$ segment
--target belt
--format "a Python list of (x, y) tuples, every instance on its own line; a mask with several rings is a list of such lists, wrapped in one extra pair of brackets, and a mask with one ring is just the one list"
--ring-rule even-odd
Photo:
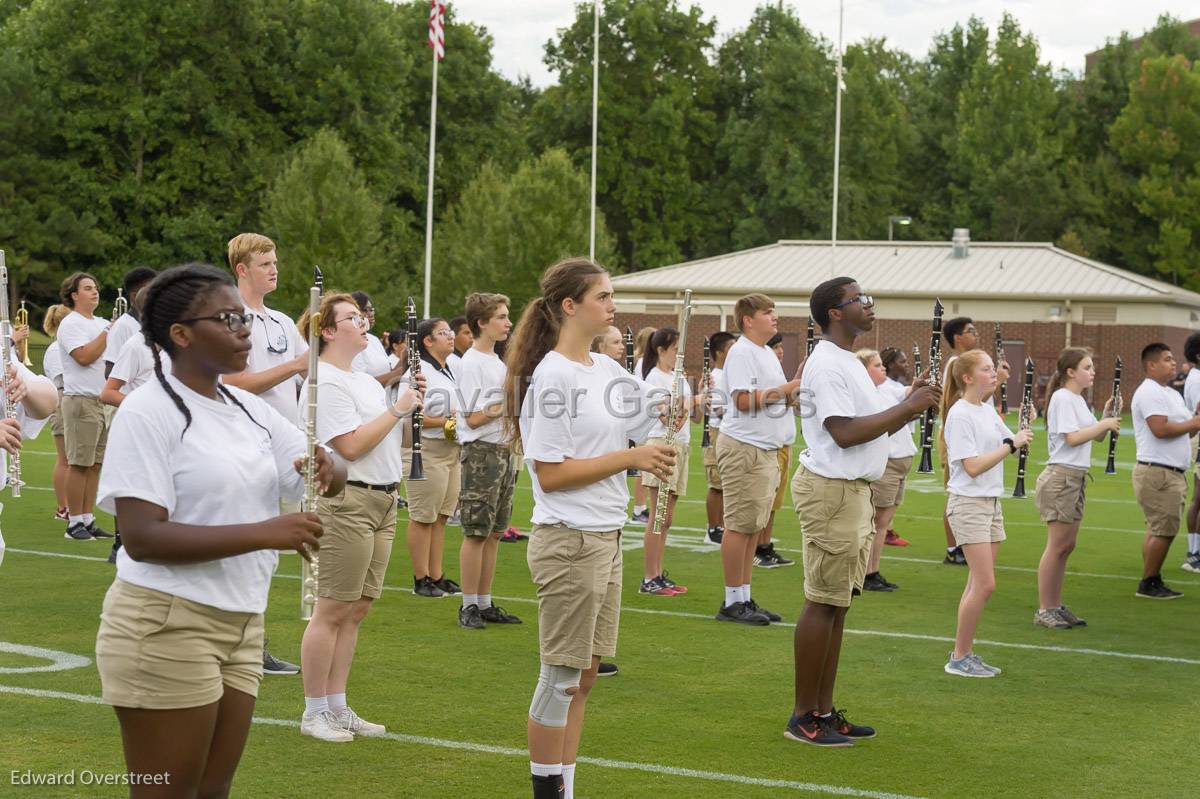
[(394, 493), (397, 484), (395, 482), (386, 484), (376, 485), (354, 480), (347, 480), (345, 484), (361, 488), (379, 491), (387, 493)]
[(1182, 474), (1186, 474), (1187, 469), (1180, 468), (1158, 463), (1138, 460), (1137, 464), (1151, 466), (1167, 469), (1174, 472)]

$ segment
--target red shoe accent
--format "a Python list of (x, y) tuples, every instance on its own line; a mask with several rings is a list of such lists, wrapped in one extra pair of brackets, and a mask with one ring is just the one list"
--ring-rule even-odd
[(909, 545), (909, 541), (900, 537), (894, 530), (890, 529), (886, 531), (885, 541), (885, 545), (905, 547)]

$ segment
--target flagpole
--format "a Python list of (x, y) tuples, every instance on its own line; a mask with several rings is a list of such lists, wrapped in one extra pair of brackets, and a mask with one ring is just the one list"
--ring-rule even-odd
[(424, 277), (424, 293), (423, 318), (430, 319), (433, 211), (434, 173), (435, 168), (438, 71), (438, 53), (436, 47), (431, 47), (433, 61), (428, 172), (426, 207), (426, 215)]
[(590, 260), (595, 261), (596, 223), (597, 158), (598, 124), (599, 41), (600, 9), (600, 0), (594, 0), (593, 69), (592, 124), (590, 218), (589, 253)]
[(840, 163), (841, 109), (842, 101), (843, 65), (843, 36), (844, 0), (839, 5), (839, 19), (836, 61), (835, 110), (835, 131), (833, 179), (831, 247), (830, 277), (833, 277), (836, 270), (836, 250), (838, 235), (838, 222)]

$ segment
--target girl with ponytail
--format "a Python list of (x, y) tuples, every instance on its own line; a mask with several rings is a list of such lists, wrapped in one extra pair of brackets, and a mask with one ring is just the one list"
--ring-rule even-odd
[(946, 420), (939, 434), (939, 444), (949, 468), (946, 516), (956, 543), (965, 552), (969, 573), (958, 611), (958, 621), (954, 648), (944, 669), (949, 674), (966, 677), (991, 678), (1001, 671), (986, 664), (972, 651), (975, 633), (984, 608), (995, 587), (994, 566), (1000, 544), (1006, 538), (1000, 500), (1004, 490), (1003, 460), (1032, 441), (1032, 430), (1009, 431), (988, 400), (998, 384), (996, 369), (989, 354), (977, 349), (962, 354), (951, 364), (943, 393), (942, 418)]
[[(306, 449), (305, 435), (258, 396), (221, 384), (220, 376), (246, 370), (252, 321), (229, 277), (209, 265), (189, 264), (164, 271), (146, 289), (141, 331), (155, 355), (155, 378), (127, 397), (116, 414), (99, 485), (100, 507), (117, 516), (125, 545), (117, 555), (117, 577), (105, 596), (95, 650), (104, 702), (114, 706), (121, 727), (128, 772), (139, 775), (170, 773), (172, 790), (182, 795), (227, 796), (248, 733), (262, 671), (263, 617), (278, 550), (316, 549), (322, 529), (315, 513), (278, 514), (281, 495), (297, 500), (303, 495), (302, 458)], [(341, 493), (346, 471), (318, 448), (318, 488), (327, 496)], [(171, 373), (164, 370), (160, 351), (171, 357)]]

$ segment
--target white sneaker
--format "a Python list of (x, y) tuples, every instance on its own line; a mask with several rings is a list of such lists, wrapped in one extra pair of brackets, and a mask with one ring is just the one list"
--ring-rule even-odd
[(386, 729), (384, 725), (368, 722), (357, 715), (348, 705), (333, 714), (335, 722), (342, 728), (356, 736), (367, 737), (381, 737), (385, 735)]
[(300, 727), (301, 733), (321, 740), (332, 742), (351, 742), (354, 737), (344, 726), (340, 724), (332, 712), (328, 710), (321, 710), (312, 712), (305, 712), (302, 717)]

